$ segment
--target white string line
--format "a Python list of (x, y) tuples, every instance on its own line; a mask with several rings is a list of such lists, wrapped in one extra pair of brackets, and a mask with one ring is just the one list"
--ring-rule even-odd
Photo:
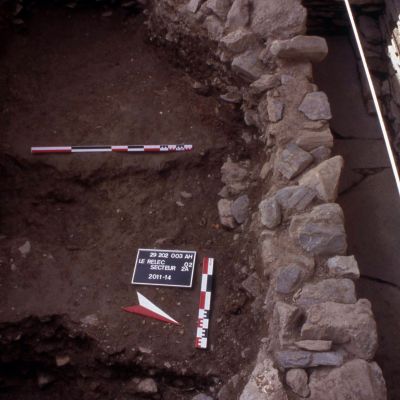
[(382, 114), (378, 99), (376, 93), (369, 70), (362, 46), (357, 29), (352, 12), (350, 5), (349, 0), (344, 0), (349, 17), (357, 44), (361, 57), (364, 69), (368, 82), (371, 92), (373, 100), (376, 110), (378, 118), (382, 131), (388, 154), (394, 176), (399, 194), (400, 196), (400, 178), (395, 159), (388, 134)]

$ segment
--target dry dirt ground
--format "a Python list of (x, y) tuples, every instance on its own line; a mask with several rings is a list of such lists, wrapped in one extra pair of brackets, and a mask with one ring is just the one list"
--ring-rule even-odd
[[(239, 286), (251, 267), (245, 248), (254, 246), (240, 229), (230, 232), (219, 228), (216, 205), (220, 188), (220, 167), (229, 155), (238, 160), (256, 153), (256, 144), (247, 148), (241, 138), (240, 112), (231, 105), (221, 103), (216, 96), (205, 97), (195, 93), (183, 72), (172, 65), (164, 50), (148, 43), (142, 16), (128, 15), (123, 10), (115, 11), (111, 17), (102, 17), (99, 9), (70, 10), (66, 8), (37, 7), (23, 30), (4, 29), (0, 43), (1, 171), (0, 280), (2, 298), (0, 309), (0, 399), (55, 399), (68, 398), (136, 399), (141, 397), (129, 393), (129, 384), (134, 377), (153, 376), (159, 385), (158, 399), (186, 399), (201, 391), (217, 390), (226, 379), (244, 367), (254, 358), (260, 322), (254, 320), (250, 310), (251, 300)], [(193, 289), (141, 287), (141, 292), (183, 324), (176, 327), (122, 312), (120, 307), (136, 303), (136, 287), (130, 284), (137, 248), (187, 249), (199, 251)], [(47, 145), (183, 143), (193, 143), (194, 152), (158, 155), (106, 154), (83, 154), (31, 156), (30, 146)], [(196, 350), (194, 346), (200, 279), (200, 261), (203, 256), (213, 256), (217, 263), (211, 331), (211, 348), (207, 351)], [(63, 367), (55, 367), (55, 356), (68, 356), (71, 362)], [(37, 380), (39, 376), (53, 382), (40, 389)], [(24, 256), (19, 249), (28, 240), (31, 250)], [(181, 191), (192, 193), (192, 199), (181, 199)]]

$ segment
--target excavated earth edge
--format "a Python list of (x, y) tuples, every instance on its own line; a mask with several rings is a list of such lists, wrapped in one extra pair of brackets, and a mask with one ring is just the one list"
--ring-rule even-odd
[[(250, 292), (261, 282), (267, 293), (264, 297), (254, 290), (254, 305), (267, 322), (268, 331), (260, 344), (259, 353), (244, 389), (236, 387), (238, 380), (235, 376), (220, 391), (218, 399), (233, 399), (232, 394), (240, 390), (239, 400), (330, 399), (382, 400), (387, 398), (385, 383), (380, 368), (373, 360), (377, 346), (376, 324), (368, 300), (356, 298), (353, 280), (360, 276), (355, 257), (346, 254), (347, 247), (343, 211), (335, 202), (343, 160), (340, 156), (330, 157), (333, 140), (329, 127), (331, 113), (327, 96), (313, 84), (311, 63), (322, 61), (329, 51), (323, 38), (305, 35), (307, 12), (298, 0), (267, 1), (261, 0), (159, 0), (153, 2), (149, 17), (149, 26), (155, 38), (180, 50), (181, 57), (208, 64), (208, 83), (222, 91), (223, 100), (241, 105), (245, 123), (258, 129), (260, 145), (265, 149), (265, 165), (255, 165), (253, 160), (234, 162), (229, 158), (222, 168), (223, 187), (218, 205), (221, 222), (227, 229), (234, 229), (245, 222), (248, 201), (246, 193), (255, 170), (259, 172), (257, 182), (263, 189), (258, 210), (253, 210), (250, 223), (245, 224), (257, 240), (259, 256), (258, 271), (242, 283)], [(197, 82), (196, 89), (201, 90), (203, 83)]]

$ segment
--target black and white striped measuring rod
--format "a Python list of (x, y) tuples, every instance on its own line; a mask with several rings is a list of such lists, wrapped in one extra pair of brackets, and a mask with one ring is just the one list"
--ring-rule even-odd
[(91, 153), (114, 152), (123, 152), (146, 153), (175, 152), (184, 152), (191, 151), (194, 147), (190, 144), (169, 144), (165, 145), (120, 145), (112, 146), (114, 145), (96, 146), (53, 146), (31, 147), (31, 154), (68, 153)]

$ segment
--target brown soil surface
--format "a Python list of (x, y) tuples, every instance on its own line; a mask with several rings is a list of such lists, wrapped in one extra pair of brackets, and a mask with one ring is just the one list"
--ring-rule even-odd
[[(251, 301), (239, 286), (250, 267), (246, 246), (254, 247), (240, 229), (232, 232), (220, 229), (216, 205), (221, 187), (220, 168), (228, 154), (237, 159), (247, 158), (250, 154), (240, 138), (243, 128), (239, 111), (213, 97), (204, 97), (195, 93), (184, 73), (172, 66), (163, 50), (146, 42), (146, 30), (141, 16), (128, 16), (121, 10), (106, 18), (97, 9), (78, 10), (37, 8), (23, 33), (7, 29), (3, 34), (0, 57), (1, 73), (1, 172), (0, 283), (2, 295), (0, 310), (1, 357), (0, 399), (36, 399), (91, 398), (134, 399), (123, 394), (125, 386), (133, 377), (154, 376), (159, 386), (159, 399), (188, 399), (201, 390), (218, 390), (220, 384), (254, 359), (257, 343), (258, 322), (254, 321), (250, 307)], [(174, 326), (122, 312), (121, 306), (136, 304), (136, 287), (130, 284), (136, 252), (139, 247), (197, 250), (198, 256), (193, 289), (139, 287), (139, 291), (183, 324)], [(31, 156), (30, 146), (47, 145), (182, 143), (194, 144), (193, 153), (156, 155), (114, 154), (82, 154)], [(204, 351), (194, 349), (202, 256), (213, 256), (216, 262), (210, 350)], [(44, 389), (38, 389), (37, 375), (49, 373), (56, 380)], [(54, 356), (66, 354), (71, 357), (71, 362), (63, 368), (55, 367)], [(24, 258), (18, 248), (28, 240), (32, 250)], [(92, 325), (81, 324), (81, 319), (94, 315)], [(192, 199), (180, 199), (180, 191), (191, 192)], [(240, 233), (240, 239), (233, 241), (234, 233)]]

